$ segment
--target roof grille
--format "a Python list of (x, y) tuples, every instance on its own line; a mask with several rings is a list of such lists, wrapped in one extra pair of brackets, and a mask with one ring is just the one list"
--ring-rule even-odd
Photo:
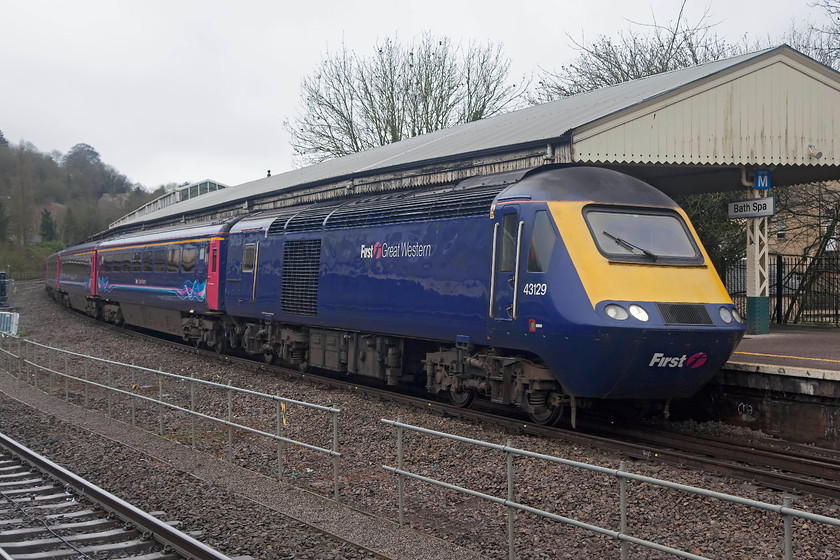
[(493, 201), (505, 185), (494, 185), (489, 187), (453, 190), (437, 190), (429, 192), (409, 192), (356, 201), (338, 208), (325, 224), (325, 229), (338, 229), (462, 217), (467, 216), (488, 215)]
[(665, 324), (674, 325), (713, 325), (712, 321), (706, 308), (703, 304), (686, 304), (658, 303), (657, 306)]
[(284, 245), (284, 258), (282, 270), (281, 299), (281, 308), (283, 312), (304, 315), (317, 315), (317, 301), (320, 261), (321, 247), (321, 239), (315, 240), (298, 240), (286, 241)]
[(285, 227), (285, 233), (321, 231), (323, 227), (324, 221), (336, 208), (340, 203), (333, 202), (329, 203), (313, 205), (313, 206), (302, 211), (290, 219)]

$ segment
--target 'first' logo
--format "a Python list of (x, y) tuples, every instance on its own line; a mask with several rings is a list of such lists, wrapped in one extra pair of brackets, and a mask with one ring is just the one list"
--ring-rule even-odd
[(707, 355), (701, 351), (691, 356), (684, 355), (680, 356), (666, 356), (662, 353), (654, 353), (648, 367), (655, 367), (680, 368), (687, 366), (692, 369), (700, 368), (707, 360)]
[(362, 244), (361, 249), (360, 258), (372, 258), (377, 259), (381, 258), (382, 254), (382, 246), (381, 242), (376, 242), (372, 245), (366, 245)]

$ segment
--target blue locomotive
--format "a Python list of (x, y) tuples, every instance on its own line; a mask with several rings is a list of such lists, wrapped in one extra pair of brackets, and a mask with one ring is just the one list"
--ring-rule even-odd
[(746, 329), (684, 212), (662, 192), (630, 176), (597, 167), (548, 167), (467, 179), (454, 185), (358, 196), (253, 213), (219, 222), (121, 235), (54, 254), (47, 262), (47, 288), (57, 299), (94, 317), (170, 333), (221, 352), (236, 350), (267, 360), (376, 379), (389, 385), (410, 386), (448, 395), (453, 403), (466, 407), (477, 396), (518, 407), (540, 424), (556, 423), (567, 406), (573, 410), (606, 399), (658, 401), (691, 396), (710, 380), (729, 357)]

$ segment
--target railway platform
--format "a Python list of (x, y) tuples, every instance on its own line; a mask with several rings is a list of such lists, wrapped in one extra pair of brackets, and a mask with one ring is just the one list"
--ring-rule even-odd
[(798, 325), (771, 325), (769, 334), (746, 335), (712, 383), (698, 396), (697, 403), (711, 417), (733, 424), (748, 426), (785, 439), (840, 449), (840, 328), (802, 326)]
[(772, 325), (769, 334), (755, 335), (746, 334), (717, 379), (718, 383), (743, 385), (753, 388), (784, 391), (784, 392), (840, 398), (840, 328), (814, 327), (794, 325)]

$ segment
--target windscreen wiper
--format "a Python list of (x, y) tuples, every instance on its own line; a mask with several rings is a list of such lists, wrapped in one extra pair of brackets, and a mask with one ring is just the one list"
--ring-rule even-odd
[(657, 259), (657, 255), (650, 251), (646, 249), (637, 246), (623, 239), (618, 237), (611, 234), (606, 231), (603, 231), (603, 234), (613, 240), (619, 245), (631, 251), (635, 250), (641, 252), (655, 262)]

